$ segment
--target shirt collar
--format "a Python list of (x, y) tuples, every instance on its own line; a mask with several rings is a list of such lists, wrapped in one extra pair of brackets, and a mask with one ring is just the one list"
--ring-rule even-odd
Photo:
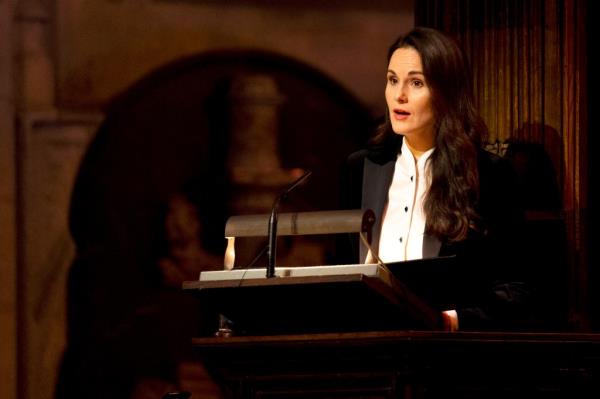
[[(403, 166), (409, 170), (413, 170), (415, 167), (415, 159), (406, 142), (406, 140), (402, 140), (401, 152), (398, 157), (398, 162), (400, 162)], [(417, 162), (416, 167), (421, 171), (425, 170), (426, 163), (429, 158), (434, 151), (436, 147), (432, 147), (432, 148), (423, 153)]]

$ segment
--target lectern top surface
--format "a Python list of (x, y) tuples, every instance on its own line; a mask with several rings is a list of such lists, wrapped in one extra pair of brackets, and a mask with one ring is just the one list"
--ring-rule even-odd
[[(383, 267), (377, 264), (348, 264), (346, 265), (310, 266), (284, 267), (275, 267), (275, 275), (278, 277), (306, 277), (323, 276), (346, 275), (353, 275), (355, 274), (376, 277), (383, 274), (387, 275), (388, 271)], [(264, 278), (266, 272), (264, 268), (254, 268), (250, 269), (238, 269), (218, 271), (209, 271), (200, 273), (199, 281), (211, 281), (234, 280)]]

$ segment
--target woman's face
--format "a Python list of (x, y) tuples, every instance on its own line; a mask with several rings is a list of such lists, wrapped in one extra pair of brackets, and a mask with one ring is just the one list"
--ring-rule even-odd
[(393, 53), (388, 66), (385, 95), (393, 132), (403, 135), (412, 147), (423, 150), (431, 148), (435, 144), (434, 131), (435, 118), (432, 103), (432, 96), (431, 91), (425, 79), (419, 53), (411, 47), (399, 48)]

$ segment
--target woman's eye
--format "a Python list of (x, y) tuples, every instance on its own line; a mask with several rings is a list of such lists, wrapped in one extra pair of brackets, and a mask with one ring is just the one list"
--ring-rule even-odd
[(412, 85), (418, 88), (422, 87), (424, 86), (424, 82), (420, 80), (414, 80), (410, 83), (412, 83)]
[(397, 78), (392, 76), (390, 76), (389, 78), (388, 76), (388, 81), (391, 85), (395, 85), (397, 82)]

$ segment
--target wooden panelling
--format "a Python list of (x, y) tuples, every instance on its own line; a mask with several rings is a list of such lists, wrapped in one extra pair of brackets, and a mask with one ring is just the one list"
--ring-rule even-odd
[(588, 210), (587, 94), (585, 2), (575, 0), (517, 0), (451, 1), (429, 0), (416, 3), (416, 25), (438, 28), (455, 37), (465, 49), (472, 63), (474, 78), (474, 92), (479, 109), (489, 128), (488, 147), (502, 154), (510, 142), (540, 143), (550, 158), (561, 190), (563, 218), (567, 229), (570, 306), (570, 315), (573, 326), (584, 330), (589, 326), (586, 314), (588, 295), (588, 270), (586, 240), (587, 222), (584, 216)]

